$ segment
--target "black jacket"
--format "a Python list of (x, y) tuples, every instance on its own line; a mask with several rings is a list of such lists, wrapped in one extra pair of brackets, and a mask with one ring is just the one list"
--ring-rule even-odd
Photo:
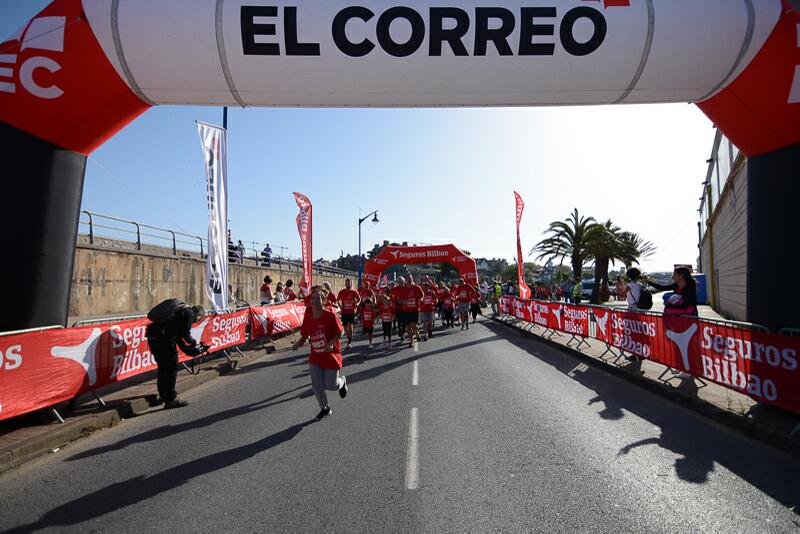
[(192, 337), (191, 332), (194, 316), (193, 312), (191, 308), (185, 308), (176, 312), (171, 321), (165, 324), (152, 323), (147, 326), (146, 335), (150, 344), (166, 344), (173, 348), (178, 345), (182, 351), (191, 356), (196, 355), (200, 353), (199, 343)]

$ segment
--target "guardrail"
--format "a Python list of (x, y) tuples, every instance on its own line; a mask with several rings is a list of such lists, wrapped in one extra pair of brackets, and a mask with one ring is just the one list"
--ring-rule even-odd
[[(171, 249), (173, 255), (178, 256), (179, 249), (177, 245), (185, 245), (193, 247), (188, 252), (199, 252), (201, 259), (205, 257), (208, 246), (207, 239), (200, 236), (95, 212), (82, 209), (81, 214), (86, 216), (78, 222), (82, 227), (86, 228), (89, 242), (94, 245), (97, 237), (115, 238), (109, 235), (100, 236), (97, 232), (98, 229), (125, 235), (133, 236), (136, 249), (141, 251), (143, 244), (153, 244), (157, 246), (166, 243)], [(258, 248), (252, 247), (244, 247), (245, 254), (240, 261), (233, 248), (228, 250), (229, 262), (260, 267), (276, 268), (280, 270), (288, 269), (302, 270), (302, 261), (272, 254), (268, 259), (263, 256)], [(353, 277), (358, 275), (354, 272), (331, 266), (325, 266), (314, 263), (314, 271), (324, 274)], [(142, 238), (148, 238), (154, 243), (145, 243)], [(255, 240), (252, 244), (260, 246)], [(277, 246), (282, 249), (287, 247)], [(111, 223), (121, 223), (116, 225)]]

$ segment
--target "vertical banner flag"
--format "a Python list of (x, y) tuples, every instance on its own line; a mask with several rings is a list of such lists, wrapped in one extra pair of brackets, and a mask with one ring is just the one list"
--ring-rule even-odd
[(305, 195), (295, 192), (294, 196), (300, 210), (296, 220), (301, 243), (303, 272), (303, 277), (300, 283), (300, 287), (303, 295), (307, 295), (313, 284), (312, 257), (312, 205), (309, 199)]
[(214, 311), (221, 311), (227, 308), (228, 292), (227, 218), (227, 160), (226, 131), (222, 128), (197, 121), (197, 126), (203, 150), (207, 174), (207, 203), (209, 215), (208, 238), (208, 249), (206, 267), (206, 280), (205, 289)]
[(520, 195), (515, 190), (514, 192), (516, 203), (516, 218), (517, 240), (517, 252), (518, 276), (519, 296), (523, 299), (529, 299), (531, 296), (531, 291), (524, 279), (524, 266), (521, 243), (520, 232), (520, 225), (525, 205)]

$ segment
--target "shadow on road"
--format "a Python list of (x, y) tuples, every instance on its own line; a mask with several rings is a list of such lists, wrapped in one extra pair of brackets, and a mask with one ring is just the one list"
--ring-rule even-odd
[(290, 427), (253, 443), (208, 455), (182, 464), (148, 477), (140, 476), (113, 484), (69, 502), (49, 511), (37, 522), (17, 527), (6, 532), (13, 533), (29, 532), (50, 527), (65, 527), (82, 523), (173, 490), (197, 477), (222, 469), (246, 460), (294, 438), (302, 429), (316, 421), (310, 420)]
[[(800, 463), (790, 456), (767, 445), (753, 442), (747, 437), (737, 437), (692, 413), (675, 418), (668, 415), (662, 402), (655, 402), (654, 394), (625, 379), (612, 376), (593, 361), (583, 360), (584, 365), (576, 364), (576, 356), (529, 335), (521, 333), (501, 324), (489, 322), (485, 326), (511, 343), (553, 367), (597, 394), (588, 404), (602, 403), (604, 407), (598, 414), (601, 418), (612, 421), (622, 419), (627, 411), (660, 428), (661, 434), (658, 438), (650, 437), (628, 444), (619, 451), (618, 456), (628, 455), (635, 448), (652, 445), (671, 451), (677, 456), (674, 466), (676, 476), (682, 480), (697, 484), (705, 483), (718, 464), (722, 466), (776, 500), (800, 514), (800, 493), (797, 489), (800, 478)], [(676, 410), (684, 409), (676, 404)]]
[[(91, 449), (69, 457), (66, 461), (74, 461), (122, 449), (133, 444), (159, 440), (189, 430), (210, 426), (216, 423), (229, 420), (235, 417), (261, 410), (273, 406), (298, 399), (313, 396), (309, 385), (302, 385), (257, 402), (222, 411), (177, 425), (164, 425), (136, 435), (107, 446)], [(306, 389), (306, 392), (273, 402), (269, 402), (300, 389)]]

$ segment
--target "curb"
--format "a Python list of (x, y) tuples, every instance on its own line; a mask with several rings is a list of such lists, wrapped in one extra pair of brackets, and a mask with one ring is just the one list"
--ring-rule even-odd
[(584, 353), (574, 348), (556, 342), (528, 331), (516, 325), (502, 320), (496, 317), (486, 317), (496, 323), (534, 337), (538, 341), (568, 353), (585, 363), (600, 368), (618, 377), (622, 378), (664, 398), (680, 404), (705, 417), (745, 436), (777, 447), (795, 456), (800, 456), (800, 440), (748, 417), (724, 409), (705, 400), (685, 394), (679, 389), (667, 386), (660, 382), (631, 372), (620, 366), (612, 365), (608, 362)]
[[(97, 430), (113, 427), (130, 418), (163, 408), (159, 406), (152, 407), (146, 398), (139, 397), (134, 399), (109, 402), (104, 410), (97, 413), (74, 417), (61, 424), (52, 424), (49, 430), (13, 445), (0, 448), (0, 475), (19, 467), (30, 461), (48, 454), (54, 449), (58, 449), (69, 443), (90, 435)], [(246, 353), (244, 357), (231, 361), (216, 362), (188, 377), (184, 376), (176, 384), (176, 390), (179, 395), (226, 374), (235, 369), (241, 364), (245, 366), (269, 355), (275, 354), (290, 347), (294, 341), (295, 333), (291, 333), (255, 350), (260, 352)]]

